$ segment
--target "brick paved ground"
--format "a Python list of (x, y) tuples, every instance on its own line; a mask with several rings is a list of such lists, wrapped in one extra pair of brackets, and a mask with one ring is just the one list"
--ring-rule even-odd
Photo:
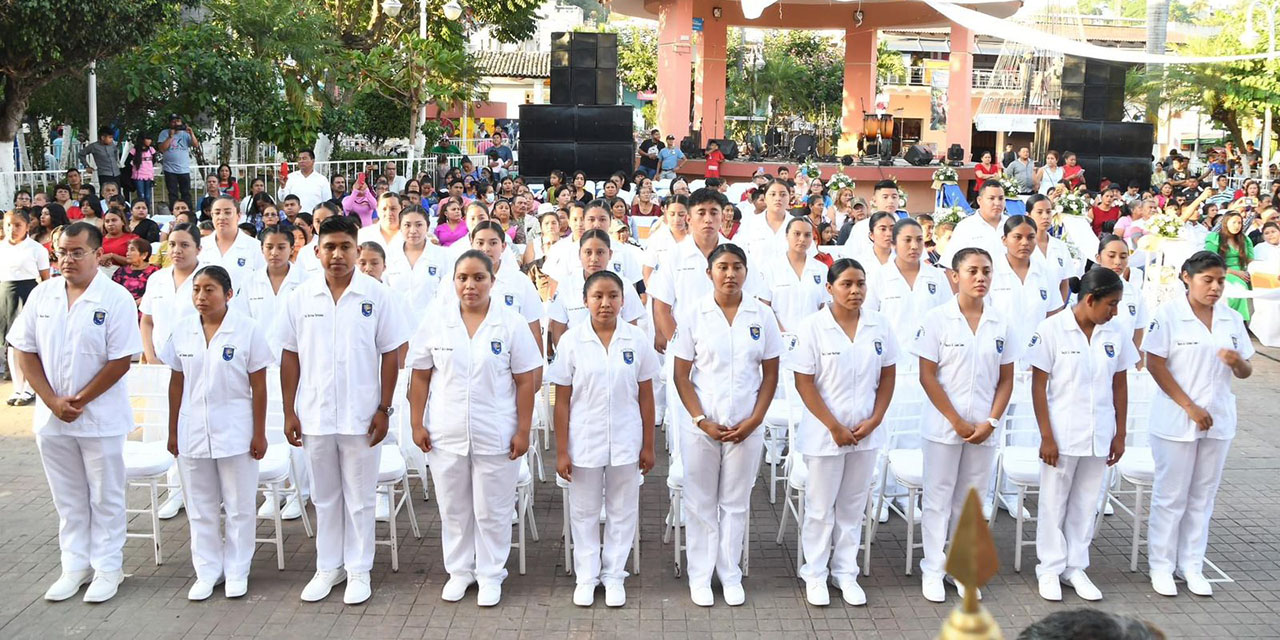
[[(374, 596), (365, 606), (343, 606), (339, 587), (325, 604), (303, 604), (297, 597), (313, 570), (314, 548), (298, 521), (287, 524), (286, 571), (277, 571), (274, 547), (259, 545), (247, 597), (232, 602), (219, 595), (201, 604), (184, 599), (193, 579), (186, 522), (182, 517), (163, 523), (166, 564), (156, 567), (146, 541), (129, 540), (125, 557), (126, 579), (114, 601), (99, 605), (43, 602), (40, 595), (58, 575), (56, 518), (29, 428), (30, 410), (0, 408), (0, 638), (90, 637), (95, 638), (191, 638), (245, 636), (318, 639), (322, 637), (431, 638), (664, 637), (759, 638), (844, 637), (931, 638), (957, 599), (943, 606), (926, 602), (919, 594), (919, 576), (903, 576), (905, 524), (897, 518), (881, 528), (873, 550), (872, 575), (861, 578), (869, 599), (868, 607), (846, 607), (834, 589), (830, 608), (808, 607), (794, 571), (794, 528), (781, 548), (773, 543), (783, 506), (769, 504), (764, 481), (758, 483), (753, 501), (751, 573), (745, 581), (748, 597), (746, 606), (701, 609), (690, 604), (686, 583), (673, 577), (670, 546), (661, 544), (662, 521), (668, 504), (660, 466), (642, 490), (643, 571), (629, 580), (627, 608), (606, 610), (601, 593), (596, 609), (580, 609), (570, 604), (574, 580), (564, 574), (561, 529), (561, 495), (552, 482), (536, 485), (536, 517), (542, 541), (531, 544), (527, 576), (513, 575), (506, 581), (502, 605), (486, 611), (476, 608), (473, 590), (461, 604), (442, 603), (438, 593), (444, 581), (436, 506), (417, 497), (422, 540), (404, 536), (399, 573), (391, 573), (388, 549), (378, 549), (373, 576)], [(1100, 608), (1150, 619), (1174, 637), (1280, 637), (1280, 505), (1276, 488), (1280, 411), (1274, 393), (1280, 373), (1280, 351), (1261, 349), (1251, 380), (1239, 383), (1241, 426), (1230, 456), (1212, 527), (1209, 557), (1234, 578), (1236, 583), (1217, 585), (1213, 599), (1184, 594), (1170, 600), (1153, 594), (1145, 574), (1128, 572), (1128, 520), (1121, 516), (1107, 517), (1095, 543), (1090, 574), (1106, 596)], [(1022, 573), (1013, 572), (1013, 520), (1001, 513), (995, 532), (1002, 568), (985, 592), (985, 605), (1009, 635), (1047, 613), (1083, 604), (1068, 588), (1061, 604), (1048, 603), (1037, 597), (1031, 546)], [(0, 398), (11, 393), (7, 384), (0, 388)]]

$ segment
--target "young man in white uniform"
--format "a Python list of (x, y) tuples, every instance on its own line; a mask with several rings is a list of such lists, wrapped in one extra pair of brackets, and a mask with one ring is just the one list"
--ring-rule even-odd
[(56, 249), (62, 277), (45, 281), (33, 290), (7, 339), (37, 397), (33, 425), (59, 521), (62, 576), (45, 593), (46, 600), (59, 601), (73, 597), (82, 585), (91, 583), (83, 599), (87, 602), (103, 602), (113, 597), (123, 577), (122, 564), (126, 532), (126, 476), (123, 452), (126, 435), (135, 428), (125, 379), (132, 357), (143, 351), (133, 296), (98, 271), (102, 234), (90, 223), (78, 222), (66, 227)]

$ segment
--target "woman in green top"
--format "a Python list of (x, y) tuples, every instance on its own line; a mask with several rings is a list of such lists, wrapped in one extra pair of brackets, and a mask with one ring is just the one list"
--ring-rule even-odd
[[(1223, 256), (1227, 266), (1227, 280), (1243, 287), (1250, 288), (1250, 276), (1246, 268), (1254, 256), (1253, 244), (1244, 233), (1244, 224), (1240, 212), (1230, 211), (1223, 217), (1218, 231), (1208, 234), (1205, 243), (1205, 249)], [(1250, 321), (1249, 300), (1244, 298), (1227, 298), (1229, 306), (1239, 312), (1246, 322)]]

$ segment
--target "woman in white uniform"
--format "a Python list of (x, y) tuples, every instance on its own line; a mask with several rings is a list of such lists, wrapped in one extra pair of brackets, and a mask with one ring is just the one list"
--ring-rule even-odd
[(478, 606), (494, 606), (500, 601), (506, 563), (511, 547), (512, 521), (520, 457), (528, 451), (535, 393), (540, 383), (542, 356), (521, 314), (490, 294), (494, 288), (494, 264), (486, 254), (474, 249), (463, 254), (455, 265), (453, 278), (454, 302), (442, 302), (431, 309), (435, 322), (421, 323), (411, 342), (408, 365), (413, 370), (409, 388), (410, 420), (415, 444), (427, 454), (433, 482), (449, 491), (438, 491), (444, 561), (449, 578), (442, 591), (441, 598), (452, 603), (461, 600), (470, 584), (479, 583)]
[(1065, 242), (1050, 235), (1049, 230), (1052, 223), (1053, 211), (1053, 202), (1043, 195), (1036, 194), (1027, 199), (1026, 206), (1028, 216), (1036, 223), (1035, 249), (1032, 254), (1032, 261), (1038, 263), (1048, 275), (1058, 278), (1058, 290), (1064, 303), (1068, 300), (1070, 292), (1069, 287), (1070, 278), (1077, 276), (1076, 262)]
[(869, 281), (875, 279), (879, 271), (886, 265), (892, 262), (894, 258), (893, 232), (897, 217), (895, 213), (880, 211), (873, 214), (869, 220), (869, 230), (870, 248), (856, 251), (854, 256), (864, 267)]
[(880, 427), (894, 390), (897, 341), (886, 316), (865, 308), (866, 277), (857, 261), (842, 259), (833, 262), (825, 281), (832, 303), (802, 321), (796, 329), (797, 343), (789, 364), (795, 373), (795, 387), (806, 408), (796, 436), (796, 445), (809, 470), (810, 481), (806, 495), (801, 541), (805, 562), (800, 570), (809, 603), (818, 607), (829, 604), (827, 581), (831, 577), (848, 605), (865, 605), (867, 596), (857, 583), (859, 572), (857, 557), (865, 512), (878, 452), (886, 437)]
[(778, 360), (784, 348), (773, 311), (742, 290), (748, 274), (745, 252), (734, 244), (722, 244), (709, 254), (707, 272), (714, 288), (713, 294), (683, 304), (669, 353), (675, 356), (674, 384), (683, 405), (693, 419), (681, 427), (680, 446), (685, 472), (683, 496), (687, 516), (688, 574), (692, 601), (699, 606), (714, 605), (711, 583), (713, 569), (720, 580), (726, 603), (734, 607), (745, 602), (740, 563), (749, 509), (749, 500), (761, 459), (764, 432), (759, 430), (778, 383)]
[[(548, 336), (552, 347), (556, 346), (564, 333), (576, 325), (586, 322), (591, 316), (589, 309), (582, 297), (586, 281), (594, 274), (607, 269), (612, 255), (611, 244), (607, 233), (598, 229), (589, 229), (583, 233), (579, 245), (581, 268), (570, 273), (547, 306), (549, 322)], [(625, 323), (634, 324), (644, 316), (645, 309), (634, 286), (626, 286), (621, 293), (620, 307), (614, 310)]]
[[(205, 266), (193, 276), (193, 301), (198, 313), (180, 318), (161, 351), (163, 360), (173, 370), (169, 385), (169, 452), (175, 456), (185, 481), (188, 518), (192, 535), (191, 552), (197, 580), (188, 593), (188, 600), (199, 601), (209, 598), (218, 583), (224, 581), (227, 598), (244, 596), (255, 544), (258, 464), (267, 450), (265, 423), (267, 397), (266, 368), (276, 360), (267, 345), (264, 329), (245, 313), (228, 310), (227, 302), (233, 294), (231, 277), (222, 266)], [(220, 525), (225, 510), (225, 541)]]
[(785, 226), (787, 251), (765, 262), (769, 266), (762, 271), (772, 295), (771, 303), (779, 321), (781, 332), (794, 332), (805, 318), (817, 311), (826, 303), (830, 302), (829, 285), (824, 287), (824, 279), (828, 271), (827, 267), (809, 255), (809, 250), (813, 245), (814, 227), (805, 217), (792, 217)]
[(969, 247), (955, 252), (949, 275), (958, 293), (953, 300), (930, 311), (915, 334), (912, 350), (919, 357), (920, 381), (929, 402), (925, 405), (921, 429), (924, 468), (922, 510), (922, 594), (932, 602), (944, 602), (945, 545), (958, 520), (969, 489), (984, 490), (989, 484), (996, 452), (994, 433), (1011, 398), (1014, 373), (1013, 329), (1009, 320), (984, 300), (992, 277), (992, 258), (985, 250)]
[[(1103, 234), (1095, 260), (1098, 265), (1114, 272), (1121, 277), (1123, 284), (1123, 291), (1117, 314), (1112, 323), (1123, 329), (1126, 335), (1130, 336), (1135, 348), (1141, 348), (1144, 333), (1151, 319), (1150, 310), (1144, 299), (1140, 287), (1129, 281), (1127, 277), (1130, 254), (1127, 243), (1117, 235)], [(1143, 360), (1140, 353), (1137, 368), (1142, 368)]]
[(1241, 316), (1222, 300), (1227, 266), (1218, 254), (1201, 250), (1183, 264), (1181, 274), (1188, 295), (1168, 301), (1156, 311), (1142, 346), (1147, 355), (1147, 367), (1158, 387), (1150, 407), (1151, 415), (1161, 417), (1150, 421), (1150, 445), (1156, 466), (1148, 538), (1148, 556), (1153, 589), (1161, 595), (1176, 596), (1175, 571), (1186, 580), (1187, 587), (1194, 595), (1209, 596), (1213, 591), (1202, 573), (1211, 515), (1229, 448), (1237, 426), (1236, 399), (1230, 388), (1230, 378), (1248, 378), (1253, 371), (1249, 360), (1255, 352)]
[(1009, 344), (1015, 358), (1020, 358), (1025, 351), (1031, 336), (1039, 322), (1061, 309), (1064, 303), (1059, 294), (1059, 281), (1031, 258), (1035, 245), (1037, 225), (1029, 216), (1015, 214), (1004, 221), (1002, 240), (1006, 251), (1004, 256), (996, 257), (990, 284), (990, 303), (1009, 323), (1012, 336)]
[[(524, 319), (540, 351), (544, 351), (541, 324), (545, 309), (540, 295), (528, 277), (520, 271), (518, 265), (503, 260), (506, 253), (507, 235), (498, 223), (486, 220), (479, 222), (471, 232), (471, 244), (474, 250), (480, 251), (491, 261), (495, 275), (490, 284), (490, 295), (492, 299), (516, 312)], [(459, 301), (457, 287), (448, 286), (440, 288), (436, 298), (444, 305), (456, 305)]]
[(1125, 327), (1114, 320), (1124, 287), (1121, 278), (1109, 269), (1092, 269), (1081, 279), (1076, 306), (1043, 321), (1031, 339), (1026, 358), (1032, 368), (1032, 400), (1040, 434), (1040, 491), (1036, 530), (1037, 573), (1040, 597), (1052, 601), (1061, 601), (1061, 583), (1069, 584), (1083, 600), (1098, 601), (1103, 596), (1086, 574), (1106, 467), (1116, 464), (1124, 453), (1128, 397), (1126, 370), (1137, 361), (1137, 351)]
[[(4, 214), (4, 241), (0, 242), (0, 336), (7, 335), (32, 290), (41, 282), (48, 279), (50, 266), (48, 250), (28, 236), (31, 220), (27, 209), (14, 209)], [(7, 348), (7, 365), (12, 379), (14, 392), (6, 403), (15, 406), (24, 406), (34, 403), (36, 396), (16, 362), (16, 352), (11, 348)]]
[(425, 317), (424, 313), (435, 299), (443, 274), (448, 271), (444, 256), (444, 250), (428, 241), (429, 225), (426, 211), (421, 206), (411, 205), (400, 212), (400, 233), (403, 238), (402, 246), (398, 250), (394, 247), (388, 252), (387, 265), (384, 280), (388, 286), (405, 298), (410, 316), (415, 323)]
[[(882, 313), (890, 327), (898, 327), (903, 335), (895, 334), (901, 351), (907, 347), (912, 336), (908, 328), (919, 323), (930, 310), (952, 299), (953, 293), (945, 271), (921, 261), (924, 251), (924, 232), (919, 222), (910, 218), (903, 218), (894, 223), (892, 233), (894, 250), (893, 259), (876, 272), (875, 277), (867, 277), (865, 309)], [(916, 358), (904, 358), (898, 365), (901, 371), (915, 371), (919, 367)]]
[[(651, 339), (641, 329), (619, 319), (627, 287), (617, 274), (599, 269), (585, 280), (583, 291), (589, 319), (577, 323), (559, 340), (559, 351), (546, 377), (555, 387), (556, 472), (569, 483), (570, 525), (574, 547), (574, 567), (577, 584), (573, 599), (575, 606), (592, 606), (597, 585), (604, 583), (607, 606), (617, 607), (625, 605), (625, 567), (638, 526), (639, 484), (637, 473), (647, 474), (654, 464), (654, 404), (652, 382), (661, 372)], [(605, 509), (605, 539), (602, 552), (599, 519), (602, 501)], [(585, 251), (591, 234), (599, 230), (589, 230), (581, 239)], [(563, 286), (558, 295), (569, 293)]]

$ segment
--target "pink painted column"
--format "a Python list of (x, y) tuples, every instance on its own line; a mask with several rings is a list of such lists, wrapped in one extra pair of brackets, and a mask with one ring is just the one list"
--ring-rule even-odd
[(696, 47), (696, 66), (694, 78), (694, 96), (693, 100), (694, 128), (701, 128), (704, 146), (709, 139), (724, 137), (726, 103), (727, 24), (720, 20), (708, 16), (704, 21), (704, 30), (700, 33)]
[(875, 29), (862, 29), (846, 28), (845, 39), (842, 112), (841, 117), (841, 138), (837, 146), (838, 153), (842, 155), (856, 151), (858, 135), (863, 131), (862, 123), (863, 111), (870, 113), (874, 111), (874, 104), (876, 81), (876, 63), (877, 33)]
[(947, 122), (945, 143), (947, 149), (953, 144), (960, 144), (966, 152), (966, 158), (971, 153), (972, 127), (973, 120), (972, 89), (974, 34), (968, 29), (953, 22), (950, 28), (949, 84), (947, 92)]
[(692, 73), (692, 48), (691, 41), (693, 14), (693, 0), (669, 0), (661, 3), (659, 8), (657, 90), (657, 112), (658, 126), (664, 136), (671, 133), (678, 141), (688, 134), (691, 125), (690, 115), (691, 105), (690, 92)]

